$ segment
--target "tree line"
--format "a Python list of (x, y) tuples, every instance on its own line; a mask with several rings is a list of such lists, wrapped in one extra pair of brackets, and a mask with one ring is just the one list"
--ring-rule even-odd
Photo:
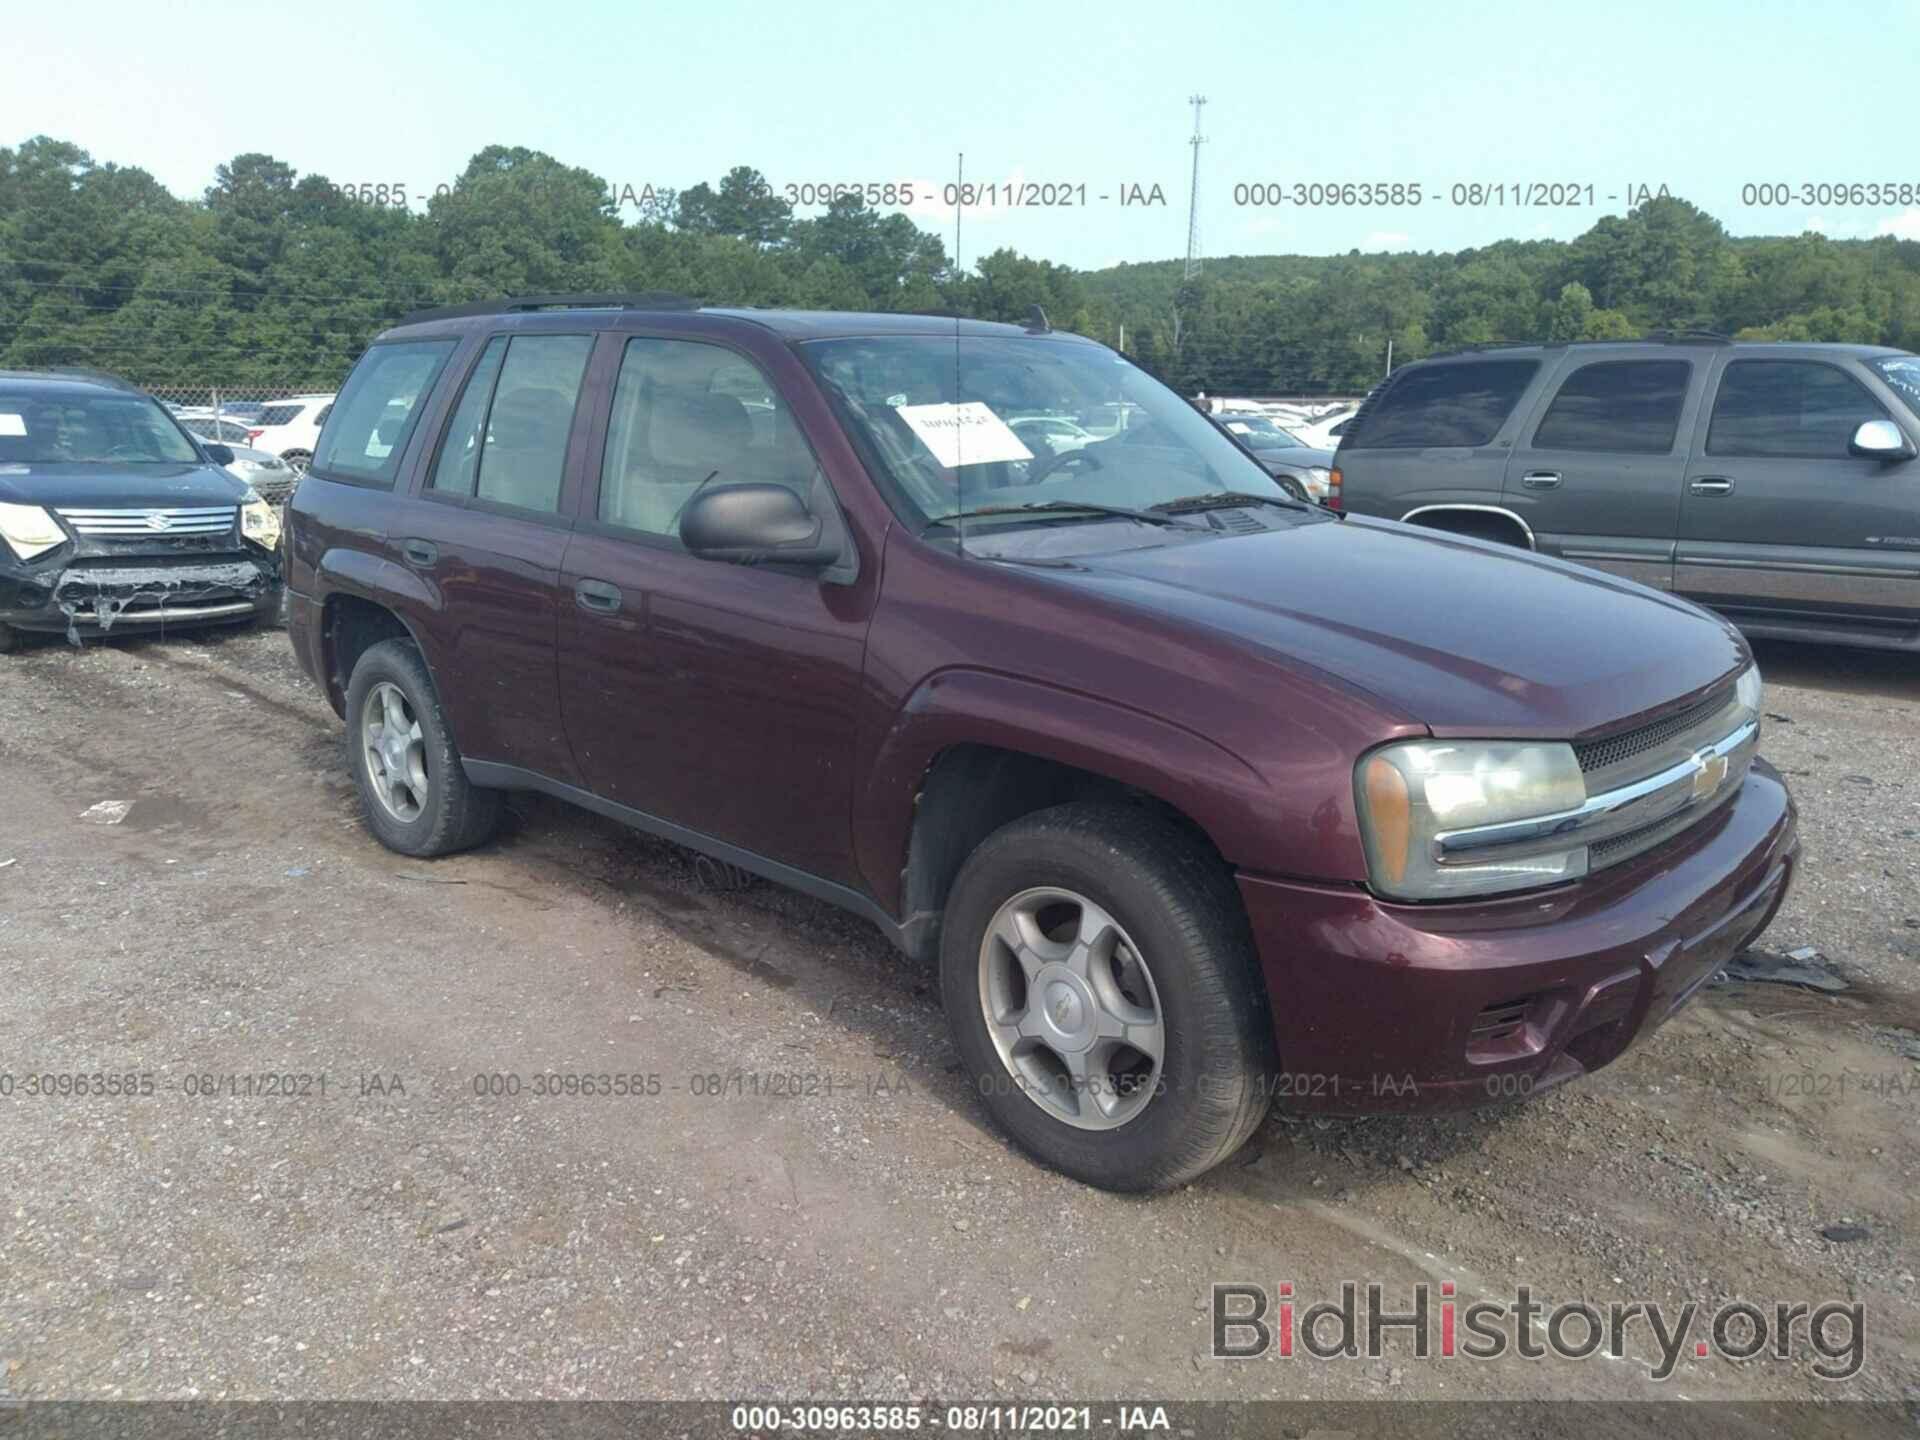
[(417, 209), (253, 153), (221, 165), (201, 197), (182, 201), (140, 168), (103, 163), (71, 143), (41, 136), (0, 151), (0, 366), (99, 365), (147, 385), (192, 383), (332, 385), (379, 330), (415, 309), (507, 294), (565, 291), (672, 291), (716, 304), (947, 313), (1022, 322), (1038, 304), (1054, 324), (1116, 345), (1186, 393), (1297, 394), (1361, 392), (1395, 363), (1461, 345), (1507, 339), (1621, 338), (1659, 329), (1706, 329), (1748, 338), (1867, 341), (1920, 350), (1920, 242), (1729, 236), (1717, 220), (1684, 200), (1662, 197), (1598, 222), (1574, 241), (1507, 241), (1457, 252), (1233, 257), (1211, 260), (1193, 280), (1174, 259), (1084, 272), (1003, 248), (957, 267), (940, 236), (848, 193), (814, 216), (797, 216), (752, 167), (737, 166), (715, 183), (617, 198), (599, 176), (528, 148), (489, 146)]

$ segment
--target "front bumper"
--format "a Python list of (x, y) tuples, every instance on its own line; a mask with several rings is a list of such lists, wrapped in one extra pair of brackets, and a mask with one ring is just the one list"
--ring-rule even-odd
[(282, 588), (278, 558), (265, 552), (160, 557), (131, 555), (100, 559), (77, 559), (72, 563), (0, 575), (0, 622), (19, 630), (66, 634), (71, 638), (109, 633), (117, 629), (165, 629), (239, 622), (278, 615)]
[(1239, 876), (1271, 999), (1280, 1069), (1275, 1098), (1289, 1108), (1349, 1113), (1386, 1113), (1462, 1107), (1540, 1091), (1604, 1066), (1670, 1016), (1770, 922), (1788, 888), (1799, 853), (1794, 806), (1776, 771), (1757, 759), (1735, 798), (1702, 822), (1633, 861), (1561, 889), (1490, 902), (1420, 905), (1386, 903), (1361, 890)]

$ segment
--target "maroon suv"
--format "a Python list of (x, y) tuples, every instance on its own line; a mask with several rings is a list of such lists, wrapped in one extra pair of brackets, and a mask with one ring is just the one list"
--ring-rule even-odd
[(347, 724), (347, 757), (376, 837), (406, 855), (433, 856), (486, 840), (507, 789), (538, 789), (862, 913), (911, 956), (937, 958), (956, 1043), (987, 1108), (1034, 1155), (1098, 1186), (1147, 1190), (1188, 1180), (1233, 1152), (1276, 1097), (1291, 1107), (1362, 1112), (1457, 1105), (1539, 1090), (1605, 1064), (1669, 1015), (1772, 918), (1797, 857), (1793, 806), (1777, 774), (1756, 758), (1761, 680), (1734, 628), (1694, 606), (1635, 584), (1503, 546), (1333, 513), (1290, 499), (1236, 441), (1110, 348), (1047, 329), (906, 316), (707, 309), (658, 297), (535, 297), (419, 314), (379, 338), (346, 381), (291, 509), (288, 552), (293, 644)]

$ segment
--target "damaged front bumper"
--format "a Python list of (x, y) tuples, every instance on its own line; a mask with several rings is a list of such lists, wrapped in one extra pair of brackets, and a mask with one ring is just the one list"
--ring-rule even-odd
[(243, 622), (278, 616), (283, 585), (277, 557), (261, 552), (246, 554), (81, 559), (33, 573), (0, 577), (0, 623), (24, 631), (63, 633), (75, 644), (84, 636), (108, 634), (117, 629), (159, 630)]

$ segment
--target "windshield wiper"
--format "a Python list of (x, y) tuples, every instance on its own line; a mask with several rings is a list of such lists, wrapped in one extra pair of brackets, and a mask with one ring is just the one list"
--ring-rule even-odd
[(1163, 527), (1201, 528), (1162, 513), (1156, 513), (1161, 507), (1150, 510), (1141, 510), (1083, 502), (1055, 500), (1008, 505), (981, 506), (936, 517), (928, 521), (922, 531), (978, 517), (1018, 514), (1065, 514), (1076, 513), (1093, 516), (1123, 518)]
[(1302, 501), (1283, 496), (1271, 496), (1249, 492), (1225, 491), (1221, 492), (1204, 492), (1159, 503), (1150, 508), (1154, 511), (1174, 514), (1191, 513), (1222, 508), (1235, 508), (1252, 503), (1266, 504), (1294, 510), (1319, 511), (1322, 507), (1308, 501)]

